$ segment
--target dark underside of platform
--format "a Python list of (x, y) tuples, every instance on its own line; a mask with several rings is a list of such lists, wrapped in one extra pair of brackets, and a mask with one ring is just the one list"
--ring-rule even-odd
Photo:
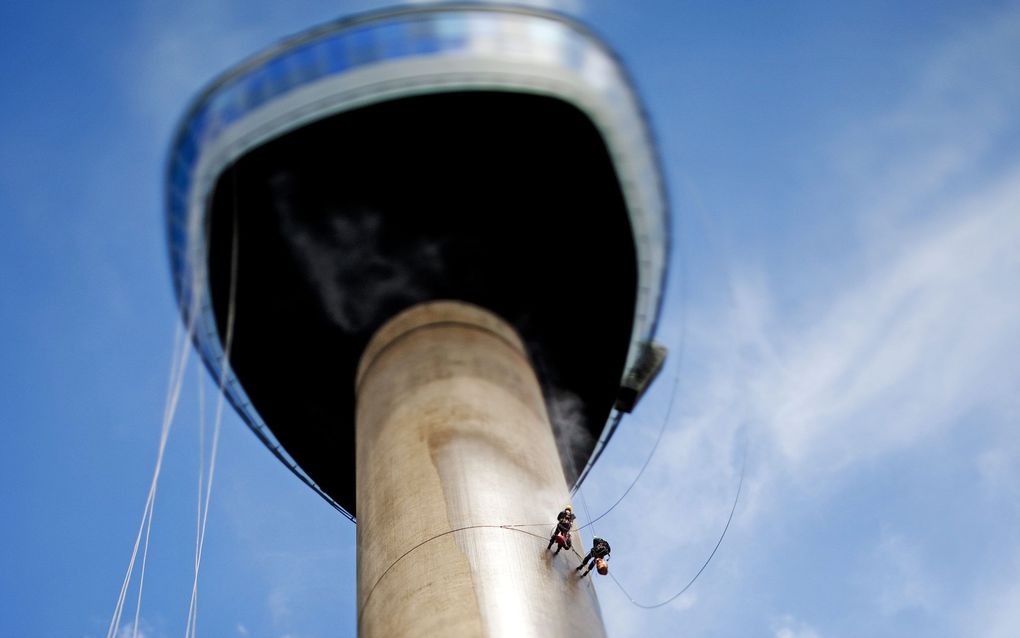
[[(637, 282), (634, 243), (620, 188), (604, 143), (588, 118), (572, 106), (551, 98), (503, 92), (467, 92), (406, 98), (345, 113), (311, 124), (251, 151), (219, 177), (210, 212), (210, 287), (221, 337), (224, 333), (229, 285), (231, 236), (235, 217), (238, 236), (236, 315), (232, 362), (236, 375), (273, 434), (313, 481), (348, 511), (355, 514), (354, 373), (362, 350), (374, 331), (395, 313), (424, 300), (457, 299), (484, 306), (511, 322), (525, 339), (549, 402), (557, 395), (578, 397), (588, 433), (586, 440), (559, 448), (569, 482), (583, 468), (617, 395), (632, 328)], [(554, 421), (566, 419), (561, 410), (549, 409)]]

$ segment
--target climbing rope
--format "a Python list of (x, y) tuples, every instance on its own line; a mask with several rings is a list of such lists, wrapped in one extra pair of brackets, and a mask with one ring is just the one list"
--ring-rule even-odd
[[(616, 501), (604, 512), (595, 518), (582, 525), (578, 530), (586, 528), (606, 516), (622, 502), (637, 483), (650, 463), (660, 443), (669, 422), (679, 385), (681, 367), (686, 350), (688, 323), (686, 308), (687, 308), (688, 284), (687, 251), (681, 250), (679, 254), (680, 263), (679, 268), (678, 298), (679, 312), (679, 335), (673, 357), (676, 361), (676, 370), (666, 413), (662, 421), (654, 442), (642, 466), (626, 489)], [(576, 486), (575, 491), (579, 489), (587, 473), (594, 465), (605, 448), (604, 444), (589, 462)], [(610, 426), (610, 436), (622, 418), (623, 413), (617, 412)]]
[[(494, 524), (479, 524), (459, 527), (438, 533), (416, 544), (395, 559), (380, 575), (367, 594), (364, 602), (358, 610), (359, 626), (360, 630), (360, 621), (364, 616), (364, 611), (380, 583), (398, 563), (421, 547), (441, 538), (457, 532), (475, 529), (501, 529), (521, 533), (539, 539), (544, 542), (548, 541), (548, 537), (518, 528), (524, 525)], [(580, 559), (581, 555), (571, 546), (570, 551)]]
[[(590, 513), (588, 507), (587, 502), (582, 489), (578, 489), (578, 494), (580, 497), (585, 514), (589, 521), (588, 525), (592, 526), (592, 534), (597, 536), (597, 532), (592, 524), (596, 521), (591, 519)], [(580, 527), (573, 531), (580, 532), (581, 528)]]
[[(394, 560), (380, 575), (367, 594), (364, 602), (358, 610), (358, 616), (359, 620), (364, 617), (363, 613), (378, 586), (397, 564), (421, 547), (433, 541), (457, 532), (481, 528), (500, 529), (522, 533), (544, 541), (548, 541), (547, 537), (519, 528), (540, 525), (549, 525), (549, 523), (537, 524), (482, 524), (458, 527), (432, 535), (411, 547)], [(741, 492), (746, 468), (746, 447), (745, 450), (737, 491), (725, 525), (719, 538), (712, 551), (699, 570), (681, 590), (662, 602), (654, 604), (646, 604), (635, 600), (612, 573), (608, 574), (632, 604), (643, 609), (652, 609), (666, 605), (685, 593), (689, 589), (705, 570), (714, 557), (727, 533), (735, 513)], [(569, 550), (581, 559), (581, 554), (572, 546)], [(581, 494), (582, 504), (585, 499)]]
[(200, 294), (199, 279), (196, 272), (191, 288), (191, 293), (186, 330), (182, 331), (180, 323), (176, 325), (168, 383), (167, 394), (162, 420), (156, 461), (139, 528), (108, 630), (107, 638), (114, 638), (118, 635), (127, 593), (134, 572), (140, 546), (143, 554), (140, 570), (138, 601), (136, 611), (140, 603), (149, 538), (156, 494), (169, 434), (179, 402), (182, 384), (190, 353), (190, 343), (195, 330), (198, 302)]
[[(457, 532), (481, 528), (502, 529), (522, 533), (547, 542), (547, 537), (520, 528), (526, 527), (556, 525), (547, 523), (527, 524), (481, 524), (458, 527), (435, 534), (414, 545), (399, 556), (384, 570), (376, 580), (358, 611), (359, 619), (363, 617), (363, 613), (378, 586), (382, 581), (398, 563), (421, 547), (435, 540)], [(612, 574), (610, 574), (614, 581), (630, 602), (641, 608), (652, 609), (668, 604), (686, 592), (700, 576), (714, 557), (727, 533), (735, 513), (738, 504), (746, 469), (747, 448), (745, 447), (736, 494), (725, 525), (719, 538), (712, 551), (699, 570), (683, 588), (665, 601), (651, 605), (642, 603), (634, 599)], [(581, 554), (572, 546), (569, 550), (581, 559)], [(587, 507), (581, 494), (583, 507)]]
[[(591, 518), (586, 501), (579, 484), (577, 490), (582, 502), (588, 522), (575, 529), (575, 531), (580, 531), (590, 526), (605, 517), (622, 502), (637, 483), (650, 463), (662, 438), (670, 419), (679, 383), (679, 373), (675, 377), (666, 413), (662, 421), (654, 442), (642, 466), (629, 485), (617, 500), (605, 511), (595, 518)], [(541, 523), (514, 524), (507, 527), (521, 527), (554, 526), (556, 522), (545, 522)]]
[[(578, 492), (582, 500), (588, 522), (576, 528), (576, 532), (592, 526), (615, 509), (627, 496), (640, 479), (652, 460), (669, 422), (678, 388), (679, 380), (679, 373), (674, 378), (674, 382), (666, 413), (662, 421), (654, 442), (644, 462), (632, 481), (616, 501), (605, 511), (595, 518), (591, 518), (586, 501), (578, 485)], [(547, 523), (534, 523), (510, 525), (510, 527), (530, 527), (555, 525), (555, 522)]]
[[(457, 532), (475, 529), (502, 529), (522, 533), (544, 541), (548, 541), (547, 537), (519, 528), (540, 525), (550, 525), (547, 523), (535, 524), (481, 524), (458, 527), (435, 534), (414, 545), (399, 556), (380, 574), (366, 596), (364, 602), (358, 610), (358, 616), (359, 620), (364, 617), (364, 611), (371, 599), (378, 586), (397, 564), (421, 547), (433, 541)], [(737, 491), (724, 528), (718, 540), (709, 556), (695, 575), (681, 590), (664, 601), (650, 605), (639, 602), (632, 597), (611, 572), (609, 575), (632, 604), (645, 609), (653, 609), (668, 604), (686, 592), (706, 569), (720, 547), (734, 516), (742, 488), (746, 465), (746, 449)], [(569, 550), (581, 559), (581, 554), (572, 546)]]
[[(139, 528), (108, 630), (107, 638), (115, 638), (121, 634), (121, 625), (126, 598), (140, 550), (141, 554), (136, 605), (131, 631), (132, 638), (138, 638), (140, 630), (140, 615), (155, 499), (170, 431), (175, 420), (199, 314), (199, 305), (205, 291), (205, 279), (202, 268), (193, 267), (185, 330), (179, 322), (176, 326), (167, 391), (167, 397), (163, 413), (157, 457)], [(194, 578), (185, 636), (194, 636), (197, 614), (196, 596), (198, 575), (204, 543), (209, 502), (214, 474), (225, 396), (224, 388), (229, 370), (229, 359), (234, 329), (237, 263), (237, 206), (235, 185), (234, 204), (234, 224), (231, 251), (230, 283), (223, 367), (219, 379), (219, 394), (216, 408), (207, 478), (203, 476), (205, 466), (204, 453), (205, 409), (201, 373), (199, 368), (199, 434), (200, 438), (198, 492), (196, 515), (196, 547), (194, 559)], [(177, 301), (183, 306), (183, 297)], [(205, 493), (203, 498), (203, 477)]]
[(200, 532), (196, 541), (196, 549), (193, 584), (191, 594), (185, 638), (194, 637), (197, 623), (197, 594), (199, 573), (204, 544), (212, 488), (215, 472), (225, 399), (225, 384), (230, 372), (230, 356), (232, 349), (236, 316), (236, 295), (239, 245), (236, 185), (236, 168), (234, 173), (234, 194), (230, 262), (230, 271), (226, 326), (224, 342), (224, 351), (218, 383), (218, 392), (213, 427), (208, 474), (206, 479), (201, 518)]
[(650, 463), (658, 447), (670, 418), (679, 382), (679, 374), (676, 374), (666, 413), (663, 419), (655, 440), (652, 447), (639, 471), (626, 489), (616, 501), (602, 514), (579, 527), (578, 531), (587, 528), (610, 513), (622, 502), (637, 483)]
[[(204, 371), (201, 366), (197, 366), (199, 427), (198, 458), (198, 476), (196, 516), (196, 528), (194, 558), (194, 571), (197, 576), (200, 563), (200, 549), (203, 535), (202, 524), (204, 478), (205, 456), (205, 422), (206, 418), (205, 407), (205, 393), (204, 388), (205, 384)], [(189, 615), (186, 625), (185, 637), (194, 632), (192, 619), (193, 615), (189, 607)]]
[[(712, 551), (698, 571), (682, 589), (665, 600), (655, 604), (646, 604), (635, 600), (612, 573), (609, 574), (621, 591), (633, 605), (645, 609), (654, 609), (668, 604), (688, 591), (693, 584), (705, 570), (716, 554), (727, 533), (739, 501), (746, 470), (747, 449), (745, 444), (737, 490), (725, 525)], [(511, 524), (499, 526), (509, 529), (542, 525), (555, 525), (555, 523), (542, 523), (540, 524)], [(612, 506), (606, 513), (592, 520), (575, 531), (579, 531), (585, 527), (591, 526), (611, 510)], [(580, 496), (587, 515), (587, 505), (582, 492)], [(629, 489), (624, 494), (613, 506), (614, 508), (626, 495)], [(641, 471), (634, 482), (640, 477)], [(574, 550), (574, 554), (580, 555)]]
[(725, 537), (734, 515), (740, 496), (746, 468), (746, 446), (745, 448), (738, 487), (728, 518), (720, 536), (712, 551), (699, 570), (682, 589), (665, 600), (654, 604), (646, 604), (635, 600), (612, 573), (609, 574), (622, 592), (632, 604), (643, 609), (654, 609), (669, 604), (682, 595), (689, 589), (705, 570), (715, 555)]

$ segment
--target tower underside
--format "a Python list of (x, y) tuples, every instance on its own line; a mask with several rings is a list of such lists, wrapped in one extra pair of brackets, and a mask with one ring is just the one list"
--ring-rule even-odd
[[(662, 360), (653, 344), (667, 268), (670, 223), (653, 140), (640, 104), (621, 62), (594, 34), (565, 16), (534, 9), (474, 3), (403, 7), (345, 19), (299, 33), (238, 64), (211, 83), (193, 102), (175, 134), (167, 166), (167, 228), (175, 292), (203, 359), (253, 433), (296, 475), (340, 511), (356, 514), (353, 380), (357, 361), (374, 330), (394, 314), (423, 301), (454, 298), (476, 304), (504, 317), (521, 336), (538, 375), (567, 481), (581, 482), (611, 437), (618, 419), (610, 410), (630, 411)], [(229, 366), (224, 352), (227, 316), (234, 318)]]
[(354, 365), (373, 332), (389, 317), (417, 303), (450, 297), (482, 306), (507, 319), (519, 331), (538, 370), (562, 445), (560, 451), (568, 481), (574, 482), (613, 406), (628, 350), (636, 291), (634, 242), (621, 192), (607, 149), (589, 119), (574, 107), (553, 98), (501, 92), (466, 92), (413, 97), (370, 106), (307, 126), (249, 152), (219, 178), (211, 206), (210, 283), (221, 335), (225, 330), (232, 228), (238, 228), (238, 272), (232, 367), (252, 403), (267, 422), (288, 424), (274, 431), (280, 443), (321, 488), (355, 513), (353, 449)]

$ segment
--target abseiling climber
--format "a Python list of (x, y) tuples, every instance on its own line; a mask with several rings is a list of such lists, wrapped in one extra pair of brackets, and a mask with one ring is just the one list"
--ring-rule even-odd
[(570, 534), (573, 522), (576, 518), (572, 511), (572, 507), (568, 505), (557, 516), (558, 522), (551, 535), (547, 549), (550, 549), (555, 542), (558, 546), (555, 555), (565, 548), (569, 550), (573, 547)]
[[(574, 570), (578, 572), (587, 565), (587, 569), (580, 575), (581, 579), (585, 576), (597, 565), (599, 573), (605, 575), (607, 568), (605, 563), (609, 558), (611, 548), (607, 541), (601, 538), (594, 537), (592, 548), (582, 560), (581, 564)], [(605, 567), (606, 571), (602, 571)]]

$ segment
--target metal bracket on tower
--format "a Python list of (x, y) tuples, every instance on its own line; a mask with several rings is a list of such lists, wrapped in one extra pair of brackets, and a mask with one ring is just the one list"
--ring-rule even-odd
[(631, 413), (637, 403), (662, 369), (668, 351), (666, 347), (655, 342), (644, 342), (637, 362), (625, 377), (619, 389), (614, 408), (620, 412)]

